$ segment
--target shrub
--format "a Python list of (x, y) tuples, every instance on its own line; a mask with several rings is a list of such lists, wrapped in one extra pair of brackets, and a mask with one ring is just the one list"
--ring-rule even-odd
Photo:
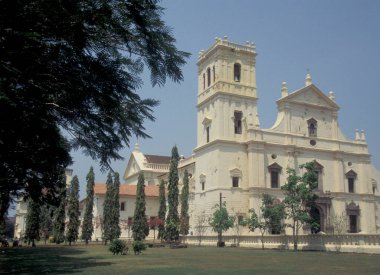
[(109, 248), (109, 250), (114, 254), (112, 255), (119, 254), (124, 255), (128, 253), (128, 247), (126, 242), (119, 239), (114, 239), (116, 240), (111, 241)]
[(146, 245), (141, 241), (134, 241), (133, 244), (133, 248), (135, 255), (139, 255), (143, 250), (146, 250)]

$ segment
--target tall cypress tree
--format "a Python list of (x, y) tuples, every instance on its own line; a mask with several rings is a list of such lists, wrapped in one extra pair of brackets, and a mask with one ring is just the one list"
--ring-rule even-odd
[(65, 177), (63, 174), (61, 177), (60, 185), (61, 185), (60, 189), (60, 193), (58, 198), (60, 201), (58, 206), (55, 210), (54, 212), (53, 223), (53, 235), (55, 243), (59, 244), (60, 243), (64, 241), (65, 222), (65, 218), (66, 196), (66, 184)]
[(113, 198), (112, 193), (113, 195), (113, 184), (111, 172), (108, 175), (106, 183), (107, 190), (106, 191), (104, 203), (103, 208), (103, 226), (102, 224), (103, 230), (103, 238), (104, 244), (107, 244), (107, 241), (110, 240), (110, 234), (111, 230), (112, 218), (110, 214), (112, 212), (113, 204), (112, 202)]
[(146, 236), (148, 236), (149, 232), (149, 228), (145, 212), (146, 211), (145, 190), (144, 180), (145, 181), (142, 171), (139, 175), (138, 180), (136, 194), (136, 202), (133, 222), (132, 229), (133, 235), (132, 233), (133, 238), (135, 241), (139, 241), (144, 240)]
[(179, 227), (178, 206), (178, 202), (179, 204), (178, 197), (179, 193), (178, 186), (178, 165), (179, 157), (178, 150), (175, 145), (172, 149), (172, 153), (171, 157), (169, 174), (168, 197), (168, 215), (166, 221), (166, 239), (171, 241), (179, 239)]
[(119, 222), (120, 218), (119, 196), (120, 181), (119, 178), (119, 173), (116, 172), (114, 175), (113, 187), (112, 192), (112, 208), (110, 213), (111, 219), (109, 237), (110, 242), (114, 239), (120, 238), (119, 237), (121, 233)]
[(189, 205), (188, 201), (189, 195), (189, 177), (188, 172), (186, 169), (184, 172), (183, 185), (181, 197), (181, 208), (180, 229), (180, 233), (183, 235), (187, 235), (189, 232), (189, 214), (188, 216)]
[(48, 238), (51, 233), (53, 224), (52, 218), (53, 208), (52, 206), (46, 203), (44, 203), (40, 208), (40, 231), (42, 234), (46, 245), (46, 243)]
[(71, 246), (71, 242), (75, 242), (78, 238), (79, 227), (80, 223), (79, 218), (79, 183), (78, 178), (75, 174), (71, 182), (71, 185), (69, 190), (68, 209), (68, 215), (69, 221), (68, 221), (66, 238), (69, 243)]
[(29, 199), (27, 212), (26, 221), (25, 239), (29, 242), (28, 243), (29, 245), (31, 241), (32, 242), (32, 246), (35, 247), (35, 240), (39, 240), (39, 236), (40, 216), (40, 207), (39, 203), (34, 201), (31, 199)]
[(92, 239), (91, 238), (93, 233), (93, 215), (94, 193), (94, 185), (95, 177), (93, 169), (93, 167), (90, 167), (90, 169), (86, 177), (87, 183), (87, 195), (86, 199), (85, 210), (82, 226), (82, 234), (81, 238), (88, 244), (88, 241)]
[(158, 226), (158, 238), (162, 240), (163, 239), (165, 238), (165, 227), (164, 223), (166, 214), (166, 202), (165, 185), (165, 181), (163, 180), (161, 180), (159, 187), (159, 206), (158, 217), (160, 220), (161, 221), (159, 225)]

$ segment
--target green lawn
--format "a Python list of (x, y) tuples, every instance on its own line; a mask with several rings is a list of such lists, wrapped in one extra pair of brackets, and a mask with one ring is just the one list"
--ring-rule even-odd
[(142, 255), (136, 256), (132, 254), (124, 256), (113, 256), (103, 245), (91, 245), (87, 246), (81, 245), (71, 247), (63, 246), (40, 246), (35, 248), (25, 247), (0, 249), (0, 273), (15, 274), (77, 273), (88, 274), (107, 274), (111, 275), (122, 274), (241, 274), (355, 274), (380, 274), (380, 255), (352, 254), (342, 254), (322, 252), (300, 252), (265, 250), (257, 250), (237, 248), (191, 247), (184, 249), (154, 248), (148, 248)]

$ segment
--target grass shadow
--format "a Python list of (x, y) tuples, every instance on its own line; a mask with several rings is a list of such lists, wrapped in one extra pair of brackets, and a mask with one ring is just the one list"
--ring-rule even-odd
[(55, 246), (46, 246), (42, 247), (35, 247), (9, 248), (0, 250), (0, 274), (34, 274), (59, 273), (59, 274), (79, 272), (89, 268), (104, 266), (108, 266), (113, 263), (102, 261), (102, 257), (96, 256), (89, 256), (88, 253), (79, 247)]

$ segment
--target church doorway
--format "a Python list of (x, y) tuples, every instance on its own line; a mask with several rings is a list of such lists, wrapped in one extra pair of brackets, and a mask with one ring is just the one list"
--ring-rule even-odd
[(357, 225), (357, 215), (349, 215), (349, 219), (350, 233), (356, 233), (358, 232)]
[(319, 209), (314, 205), (312, 205), (310, 211), (310, 217), (311, 217), (313, 221), (311, 225), (311, 233), (314, 234), (315, 234), (321, 231), (321, 215)]

